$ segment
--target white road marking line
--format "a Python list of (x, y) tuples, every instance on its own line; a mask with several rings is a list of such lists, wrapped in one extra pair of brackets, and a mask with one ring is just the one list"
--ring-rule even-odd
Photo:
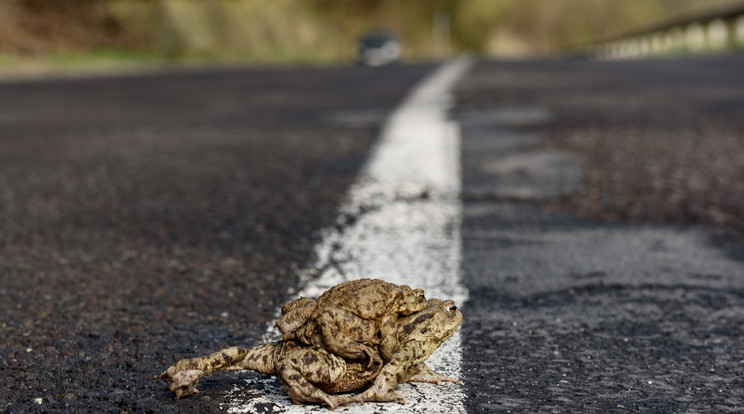
[[(467, 300), (468, 291), (460, 282), (461, 242), (460, 231), (462, 208), (459, 197), (460, 191), (459, 128), (453, 121), (447, 119), (447, 112), (451, 104), (450, 89), (472, 64), (471, 58), (461, 57), (444, 65), (417, 86), (391, 116), (376, 147), (356, 184), (350, 189), (346, 203), (341, 207), (341, 218), (352, 218), (341, 230), (327, 229), (315, 251), (317, 262), (302, 278), (301, 289), (295, 296), (317, 297), (325, 290), (343, 281), (364, 277), (375, 278), (424, 289), (427, 297), (448, 298), (461, 305)], [(370, 413), (384, 411), (412, 413), (448, 413), (465, 412), (463, 404), (465, 396), (461, 385), (401, 384), (397, 390), (406, 400), (405, 406), (394, 403), (355, 405), (339, 408), (339, 412)], [(232, 403), (228, 409), (230, 413), (269, 412), (303, 413), (326, 411), (326, 407), (293, 405), (276, 380), (257, 382), (251, 380), (251, 385), (262, 390), (264, 395), (246, 402)], [(461, 340), (459, 331), (436, 351), (426, 364), (447, 376), (459, 377), (462, 354)], [(271, 326), (272, 336), (277, 334)]]

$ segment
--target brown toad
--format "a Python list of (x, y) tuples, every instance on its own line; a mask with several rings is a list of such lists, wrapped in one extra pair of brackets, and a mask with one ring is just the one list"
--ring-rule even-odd
[[(346, 359), (330, 353), (324, 349), (319, 349), (290, 340), (270, 343), (250, 349), (235, 347), (228, 348), (206, 356), (182, 360), (170, 367), (159, 376), (170, 383), (169, 389), (175, 393), (177, 398), (198, 393), (196, 386), (200, 378), (218, 370), (249, 369), (279, 377), (285, 389), (294, 403), (326, 403), (331, 409), (347, 403), (374, 401), (404, 401), (394, 390), (400, 382), (429, 382), (437, 384), (444, 382), (460, 382), (434, 372), (423, 363), (440, 344), (450, 337), (462, 320), (462, 315), (452, 301), (440, 301), (433, 298), (426, 309), (399, 320), (395, 327), (398, 342), (390, 354), (381, 353), (389, 357), (379, 376), (377, 367), (371, 367), (357, 359)], [(361, 390), (373, 381), (371, 388), (356, 396), (342, 397), (328, 394)]]
[(359, 279), (341, 283), (329, 289), (315, 300), (303, 297), (289, 303), (282, 308), (282, 315), (274, 324), (281, 331), (283, 340), (294, 339), (304, 344), (323, 348), (344, 358), (352, 359), (369, 358), (369, 365), (381, 364), (382, 360), (373, 347), (378, 345), (383, 351), (395, 346), (395, 324), (400, 315), (406, 316), (427, 308), (427, 303), (422, 289), (413, 289), (406, 285), (399, 285), (375, 279)]

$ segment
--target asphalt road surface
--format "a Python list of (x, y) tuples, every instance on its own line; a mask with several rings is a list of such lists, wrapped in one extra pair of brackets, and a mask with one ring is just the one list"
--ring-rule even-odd
[[(416, 211), (444, 208), (444, 234), (455, 248), (456, 268), (416, 262), (416, 268), (447, 270), (466, 290), (461, 308), (465, 317), (452, 359), (465, 385), (445, 384), (439, 389), (460, 394), (462, 412), (742, 412), (744, 404), (744, 250), (741, 222), (744, 212), (744, 128), (744, 58), (737, 56), (635, 62), (544, 61), (524, 62), (482, 62), (417, 96), (413, 88), (431, 80), (437, 64), (367, 68), (198, 70), (146, 75), (0, 83), (0, 410), (11, 412), (215, 412), (232, 410), (265, 393), (261, 374), (223, 373), (201, 380), (199, 395), (177, 400), (153, 376), (178, 359), (204, 354), (230, 345), (260, 344), (279, 306), (323, 279), (328, 270), (319, 249), (331, 238), (334, 252), (346, 260), (334, 270), (346, 277), (359, 277), (351, 240), (370, 239), (408, 224), (399, 217), (430, 217)], [(386, 142), (403, 142), (392, 117), (439, 134), (456, 164), (446, 164), (445, 191), (428, 181), (358, 201), (359, 185), (378, 175)], [(405, 405), (366, 405), (379, 411), (400, 408), (416, 413), (438, 389), (405, 386), (415, 397)], [(447, 123), (433, 113), (420, 116), (421, 94), (452, 115)], [(387, 213), (394, 225), (364, 224), (369, 208)], [(430, 172), (418, 159), (439, 157), (426, 146), (409, 163)], [(284, 402), (271, 401), (255, 409), (284, 411)], [(426, 220), (412, 229), (425, 228), (436, 220)], [(428, 291), (451, 291), (453, 284)], [(456, 206), (448, 193), (458, 191)]]
[[(463, 331), (465, 381), (468, 388), (467, 408), (471, 411), (522, 412), (744, 412), (744, 265), (740, 233), (733, 233), (744, 214), (742, 146), (744, 142), (744, 58), (737, 56), (637, 62), (556, 62), (482, 63), (459, 85), (459, 115), (463, 132), (463, 282), (470, 291)], [(707, 223), (709, 228), (691, 227), (690, 223)]]

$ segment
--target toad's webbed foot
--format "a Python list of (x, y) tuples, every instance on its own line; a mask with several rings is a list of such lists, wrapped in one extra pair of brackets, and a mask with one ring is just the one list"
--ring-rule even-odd
[(435, 384), (440, 385), (444, 382), (450, 382), (459, 384), (463, 384), (460, 380), (453, 378), (445, 376), (434, 371), (424, 364), (420, 364), (417, 368), (415, 372), (407, 379), (407, 382), (422, 382)]
[(338, 407), (345, 404), (349, 403), (346, 398), (327, 394), (319, 390), (314, 390), (316, 391), (306, 395), (301, 399), (295, 399), (290, 392), (290, 399), (292, 400), (293, 404), (300, 405), (306, 402), (311, 403), (325, 403), (329, 409), (334, 410)]
[(396, 402), (400, 404), (404, 404), (405, 400), (402, 396), (391, 390), (389, 391), (384, 391), (373, 385), (373, 386), (361, 393), (350, 397), (344, 398), (340, 405), (355, 403), (359, 403), (363, 406), (365, 402)]
[(159, 377), (170, 383), (168, 387), (169, 390), (175, 393), (175, 398), (178, 399), (190, 395), (197, 394), (200, 392), (196, 387), (200, 378), (206, 374), (204, 370), (195, 369), (177, 370), (175, 365), (161, 373)]
[(174, 392), (176, 399), (190, 395), (200, 393), (196, 387), (200, 378), (217, 370), (229, 369), (244, 358), (248, 351), (247, 349), (238, 347), (231, 347), (206, 356), (180, 360), (161, 373), (158, 377), (169, 383), (168, 389)]
[(169, 386), (169, 390), (174, 392), (176, 399), (186, 396), (199, 393), (199, 391), (196, 387), (199, 379), (205, 374), (203, 371), (193, 370), (183, 371), (176, 374), (173, 381)]

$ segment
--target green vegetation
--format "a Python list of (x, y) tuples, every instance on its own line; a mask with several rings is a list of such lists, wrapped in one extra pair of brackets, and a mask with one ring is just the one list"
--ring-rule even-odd
[[(378, 27), (387, 27), (398, 33), (404, 46), (404, 56), (408, 59), (430, 58), (466, 50), (493, 55), (512, 56), (552, 53), (667, 16), (689, 7), (702, 5), (699, 0), (312, 0), (24, 0), (20, 1), (0, 1), (0, 67), (24, 67), (30, 65), (62, 67), (92, 64), (105, 66), (130, 62), (157, 64), (177, 62), (240, 62), (305, 63), (319, 64), (351, 60), (355, 40), (364, 31)], [(707, 0), (705, 6), (736, 2), (740, 4), (743, 0)]]

